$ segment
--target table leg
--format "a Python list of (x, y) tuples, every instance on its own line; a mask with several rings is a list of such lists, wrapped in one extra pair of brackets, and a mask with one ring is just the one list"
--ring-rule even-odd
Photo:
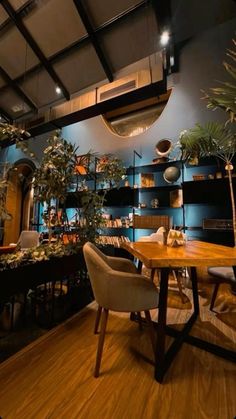
[(162, 268), (160, 272), (160, 288), (159, 303), (159, 307), (157, 329), (157, 343), (156, 347), (155, 370), (155, 377), (158, 382), (162, 382), (166, 368), (165, 363), (165, 338), (166, 334), (165, 332), (166, 324), (167, 306), (168, 288), (169, 268)]
[(197, 317), (199, 314), (199, 304), (198, 291), (197, 280), (197, 276), (196, 267), (191, 267), (191, 277), (192, 285), (193, 299), (194, 311), (194, 315)]

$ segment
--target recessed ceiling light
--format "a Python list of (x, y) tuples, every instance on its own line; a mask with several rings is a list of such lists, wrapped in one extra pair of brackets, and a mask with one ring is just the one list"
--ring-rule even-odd
[(164, 31), (161, 36), (160, 41), (161, 45), (163, 45), (164, 46), (168, 44), (170, 36), (168, 31)]
[(55, 89), (55, 90), (57, 94), (61, 94), (61, 88), (57, 86)]

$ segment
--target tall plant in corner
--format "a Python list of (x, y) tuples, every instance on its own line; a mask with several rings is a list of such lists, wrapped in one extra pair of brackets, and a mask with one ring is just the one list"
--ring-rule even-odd
[(47, 204), (47, 210), (44, 216), (49, 232), (49, 242), (51, 238), (52, 217), (51, 210), (51, 201), (54, 199), (64, 204), (67, 195), (72, 183), (73, 179), (76, 162), (76, 150), (75, 146), (69, 143), (60, 136), (60, 132), (57, 131), (47, 139), (48, 145), (45, 149), (43, 158), (40, 165), (35, 171), (33, 183), (36, 192), (35, 196), (35, 200)]
[[(236, 219), (235, 200), (232, 179), (232, 172), (234, 168), (232, 162), (236, 152), (236, 133), (229, 128), (233, 128), (236, 121), (236, 68), (234, 64), (236, 61), (236, 50), (227, 50), (227, 54), (233, 63), (224, 62), (223, 65), (230, 78), (230, 81), (224, 82), (220, 82), (221, 87), (214, 88), (210, 89), (210, 93), (205, 93), (204, 99), (208, 101), (207, 108), (212, 109), (220, 108), (225, 111), (229, 117), (225, 124), (214, 122), (209, 122), (203, 126), (197, 124), (193, 129), (187, 130), (181, 132), (179, 140), (182, 151), (182, 158), (191, 161), (196, 161), (202, 157), (214, 156), (220, 159), (224, 162), (229, 181), (230, 194), (231, 200), (233, 225), (234, 239), (234, 244), (236, 247)], [(235, 48), (236, 43), (233, 39), (233, 48)]]

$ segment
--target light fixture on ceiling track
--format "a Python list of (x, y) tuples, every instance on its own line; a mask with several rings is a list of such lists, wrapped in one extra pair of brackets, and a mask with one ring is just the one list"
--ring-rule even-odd
[(166, 46), (168, 43), (170, 39), (170, 35), (168, 31), (166, 30), (162, 32), (160, 39), (160, 43), (162, 46)]
[(56, 86), (55, 90), (58, 95), (62, 93), (62, 91), (60, 87), (58, 86)]

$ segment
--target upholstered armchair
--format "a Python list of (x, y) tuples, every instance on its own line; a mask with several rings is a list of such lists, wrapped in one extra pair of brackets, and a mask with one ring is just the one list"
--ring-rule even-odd
[(121, 258), (113, 258), (105, 255), (95, 246), (88, 241), (83, 248), (85, 260), (95, 299), (101, 311), (101, 329), (99, 337), (94, 375), (95, 377), (99, 376), (100, 367), (103, 349), (109, 310), (120, 312), (139, 312), (144, 311), (149, 328), (151, 340), (154, 350), (155, 348), (155, 336), (150, 314), (149, 310), (154, 309), (158, 307), (159, 295), (155, 285), (144, 276), (137, 273), (135, 268), (131, 261)]

